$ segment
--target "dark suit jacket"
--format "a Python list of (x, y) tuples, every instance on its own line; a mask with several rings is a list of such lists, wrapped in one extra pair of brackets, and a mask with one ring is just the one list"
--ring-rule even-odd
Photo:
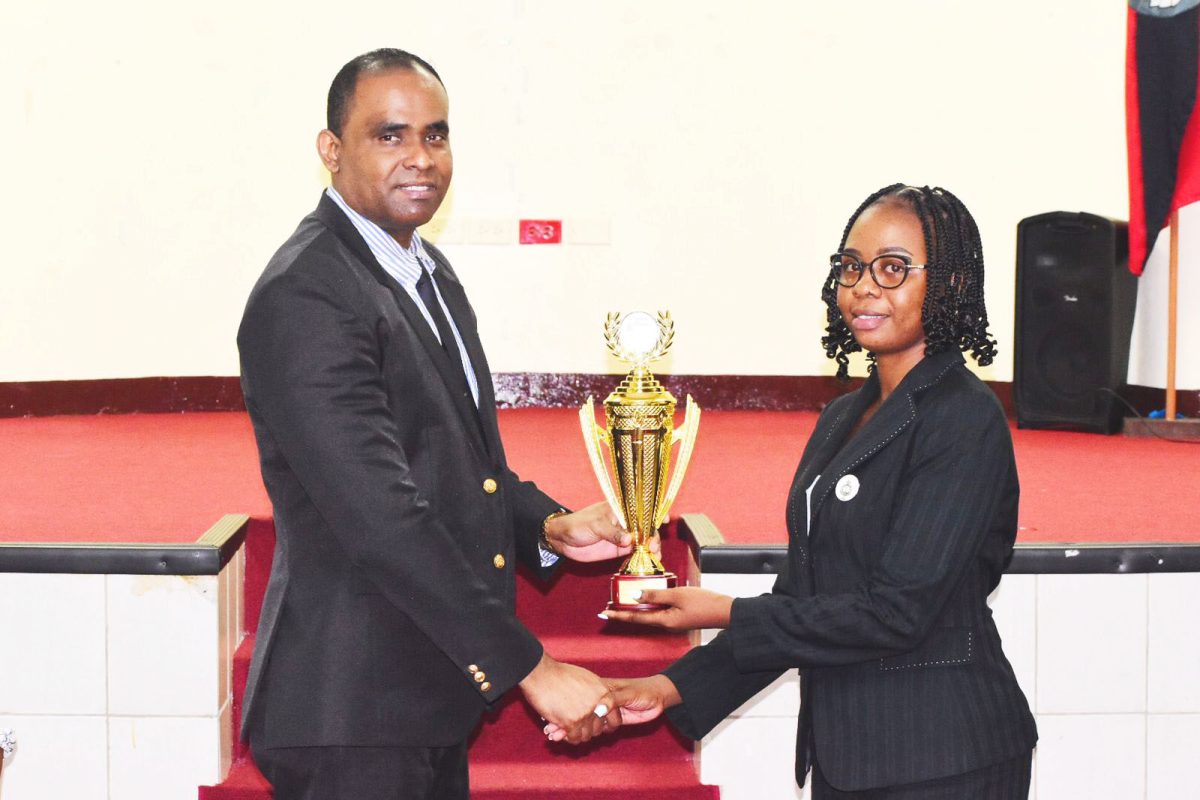
[(513, 614), (516, 559), (521, 558), (542, 574), (536, 543), (543, 519), (559, 505), (508, 469), (498, 432), (491, 379), (471, 308), (452, 268), (436, 248), (426, 247), (438, 263), (437, 281), (470, 356), (481, 391), (478, 411), (426, 320), (410, 297), (383, 270), (346, 216), (326, 195), (276, 254), (250, 295), (238, 335), (245, 400), (257, 438), (263, 478), (273, 505), (277, 542), (246, 691), (243, 736), (257, 719), (261, 747), (329, 745), (448, 745), (465, 740), (484, 710), (536, 666), (543, 648)]
[[(770, 595), (734, 600), (730, 627), (706, 647), (697, 648), (666, 671), (685, 701), (670, 712), (673, 721), (688, 735), (697, 739), (789, 667), (801, 668), (802, 696), (795, 770), (802, 786), (814, 749), (825, 776), (844, 791), (905, 784), (965, 772), (1027, 753), (1037, 741), (1034, 721), (1008, 662), (986, 602), (1011, 557), (1017, 526), (1018, 483), (1009, 429), (1001, 407), (990, 390), (967, 370), (959, 353), (929, 355), (910, 372), (880, 409), (851, 439), (850, 429), (880, 393), (875, 375), (861, 389), (832, 401), (822, 414), (803, 455), (788, 500), (789, 558)], [(811, 530), (806, 532), (806, 490), (819, 475), (811, 496)]]

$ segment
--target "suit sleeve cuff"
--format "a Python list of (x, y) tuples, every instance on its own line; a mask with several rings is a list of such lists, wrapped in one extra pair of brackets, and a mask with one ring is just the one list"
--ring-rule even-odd
[(474, 687), (489, 705), (496, 703), (531, 672), (538, 665), (543, 653), (543, 645), (522, 625), (518, 625), (519, 632), (513, 643), (513, 647), (502, 654), (481, 654), (470, 662), (462, 666), (464, 676)]
[(770, 618), (768, 605), (774, 600), (774, 595), (762, 595), (735, 599), (731, 608), (730, 623), (727, 633), (730, 641), (732, 658), (740, 672), (753, 672), (775, 669), (785, 669), (795, 665), (787, 663), (776, 663), (780, 660), (772, 645), (772, 636), (763, 621)]

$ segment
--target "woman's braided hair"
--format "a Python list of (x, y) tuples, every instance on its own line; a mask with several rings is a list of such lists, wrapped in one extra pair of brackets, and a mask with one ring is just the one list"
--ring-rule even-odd
[[(956, 348), (962, 352), (969, 352), (979, 365), (985, 366), (994, 361), (996, 342), (989, 332), (984, 296), (984, 266), (981, 241), (977, 225), (969, 211), (955, 195), (942, 188), (916, 187), (898, 183), (887, 186), (870, 195), (849, 218), (842, 235), (838, 250), (844, 248), (851, 228), (866, 209), (880, 202), (899, 202), (911, 209), (921, 222), (927, 252), (926, 291), (922, 312), (926, 351), (930, 355)], [(836, 359), (838, 379), (848, 379), (848, 354), (861, 350), (843, 319), (837, 303), (838, 285), (831, 270), (822, 289), (822, 296), (827, 308), (827, 329), (822, 341), (827, 357)], [(869, 369), (874, 371), (874, 354), (868, 352)]]

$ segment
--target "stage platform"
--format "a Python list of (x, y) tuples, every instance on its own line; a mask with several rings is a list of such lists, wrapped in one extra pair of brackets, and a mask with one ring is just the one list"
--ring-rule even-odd
[[(3, 773), (0, 800), (196, 800), (196, 786), (219, 783), (231, 766), (237, 680), (234, 653), (257, 617), (257, 596), (245, 588), (266, 574), (273, 531), (247, 416), (229, 413), (0, 419), (0, 594), (8, 609), (0, 642), (0, 726), (18, 731), (18, 756)], [(1200, 747), (1200, 645), (1193, 613), (1200, 601), (1200, 453), (1194, 445), (1077, 433), (1014, 430), (1022, 493), (1018, 553), (992, 604), (1008, 653), (1037, 717), (1042, 736), (1035, 764), (1035, 798), (1191, 798), (1194, 754)], [(782, 503), (816, 414), (799, 412), (705, 411), (691, 469), (675, 507), (705, 586), (739, 596), (767, 591), (786, 542)], [(738, 712), (702, 743), (701, 781), (720, 786), (723, 800), (806, 797), (788, 785), (798, 689), (794, 672)], [(572, 507), (600, 498), (581, 440), (576, 412), (570, 409), (503, 410), (500, 419), (511, 466)], [(588, 591), (565, 579), (545, 597), (545, 613), (560, 612), (563, 593)], [(588, 614), (581, 637), (612, 634)], [(1102, 773), (1096, 762), (1120, 766)]]
[[(260, 480), (251, 426), (245, 413), (206, 413), (0, 419), (0, 542), (159, 543), (188, 544), (227, 513), (267, 519), (271, 509)], [(1200, 542), (1200, 447), (1152, 439), (1013, 429), (1022, 489), (1019, 542), (1030, 544), (1063, 543), (1103, 544)], [(696, 512), (707, 514), (730, 544), (777, 544), (786, 542), (782, 505), (795, 468), (817, 416), (807, 412), (705, 411), (691, 467), (673, 511), (677, 514)], [(510, 464), (523, 478), (533, 479), (566, 504), (583, 505), (601, 497), (588, 464), (575, 411), (565, 409), (513, 409), (499, 413)]]

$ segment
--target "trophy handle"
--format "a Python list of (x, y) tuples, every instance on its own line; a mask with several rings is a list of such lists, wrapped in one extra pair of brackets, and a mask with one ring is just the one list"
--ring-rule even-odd
[(662, 505), (659, 510), (654, 523), (656, 530), (665, 520), (681, 485), (692, 454), (700, 420), (700, 408), (689, 393), (686, 400), (686, 408), (684, 422), (676, 432), (674, 439), (682, 441), (680, 452), (677, 459), (674, 472)]
[(612, 447), (608, 431), (596, 424), (593, 399), (590, 395), (579, 413), (583, 437), (590, 461), (604, 496), (619, 523), (628, 530), (628, 527), (623, 510), (617, 500), (608, 471), (604, 463), (600, 450), (602, 444)]

